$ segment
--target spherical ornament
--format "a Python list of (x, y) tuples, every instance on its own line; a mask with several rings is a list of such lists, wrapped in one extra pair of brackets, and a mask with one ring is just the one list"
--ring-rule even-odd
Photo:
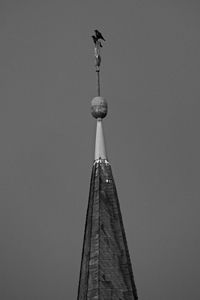
[(105, 98), (99, 96), (94, 98), (93, 98), (91, 102), (91, 113), (94, 118), (99, 118), (103, 119), (107, 114), (107, 100), (106, 102)]

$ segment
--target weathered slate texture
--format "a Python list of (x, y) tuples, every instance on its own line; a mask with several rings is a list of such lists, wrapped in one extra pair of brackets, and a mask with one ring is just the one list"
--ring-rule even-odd
[(120, 210), (119, 202), (110, 164), (105, 160), (100, 160), (94, 164), (92, 171), (88, 208), (87, 212), (83, 248), (80, 275), (78, 294), (78, 300), (134, 300), (138, 299), (137, 293), (132, 271), (131, 263)]

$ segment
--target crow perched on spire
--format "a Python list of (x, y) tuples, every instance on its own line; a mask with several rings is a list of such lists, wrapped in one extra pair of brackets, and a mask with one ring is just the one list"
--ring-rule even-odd
[(95, 45), (97, 41), (98, 40), (95, 35), (92, 35), (93, 41)]
[(104, 37), (102, 35), (98, 30), (94, 30), (96, 35), (97, 40), (101, 39), (105, 41)]
[(98, 41), (100, 46), (101, 48), (102, 46), (102, 45), (100, 41), (99, 42), (96, 36), (92, 35), (93, 41), (96, 46), (97, 42)]

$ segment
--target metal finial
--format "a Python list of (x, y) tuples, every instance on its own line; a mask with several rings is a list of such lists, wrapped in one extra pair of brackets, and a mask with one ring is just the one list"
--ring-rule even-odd
[(97, 88), (98, 96), (100, 96), (100, 67), (101, 61), (100, 48), (102, 48), (102, 45), (100, 39), (105, 41), (105, 40), (102, 35), (98, 30), (95, 30), (95, 35), (92, 36), (94, 44), (95, 44), (94, 50), (95, 60), (95, 65), (97, 76)]

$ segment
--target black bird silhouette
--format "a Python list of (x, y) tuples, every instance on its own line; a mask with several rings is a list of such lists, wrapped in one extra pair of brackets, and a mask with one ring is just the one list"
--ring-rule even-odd
[[(92, 35), (92, 38), (95, 45), (96, 45), (96, 44), (98, 40), (98, 38), (96, 36)], [(100, 47), (102, 47), (102, 45), (100, 41), (99, 42)]]
[(105, 41), (104, 37), (102, 35), (98, 30), (94, 30), (96, 35), (97, 40), (101, 39)]

